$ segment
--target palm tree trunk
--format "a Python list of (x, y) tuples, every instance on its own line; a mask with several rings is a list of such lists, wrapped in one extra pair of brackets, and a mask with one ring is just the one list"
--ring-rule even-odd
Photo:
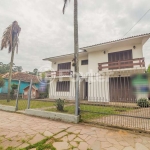
[(12, 70), (14, 58), (15, 47), (17, 39), (17, 35), (14, 35), (12, 46), (11, 60), (10, 65), (9, 76), (8, 85), (8, 89), (7, 102), (10, 102), (10, 98), (11, 86), (12, 74)]
[(78, 116), (79, 114), (79, 66), (78, 51), (78, 46), (79, 48), (78, 41), (78, 0), (74, 0), (74, 50), (75, 66), (75, 71), (74, 69), (75, 73), (75, 98), (76, 106), (75, 115)]

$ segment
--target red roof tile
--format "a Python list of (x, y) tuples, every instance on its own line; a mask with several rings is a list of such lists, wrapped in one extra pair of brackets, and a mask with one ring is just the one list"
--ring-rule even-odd
[[(32, 82), (35, 83), (39, 83), (38, 77), (37, 76), (26, 73), (20, 72), (16, 72), (12, 74), (12, 80), (20, 80), (26, 82), (30, 82), (32, 78)], [(1, 77), (7, 79), (9, 78), (9, 73), (6, 73), (6, 74)]]

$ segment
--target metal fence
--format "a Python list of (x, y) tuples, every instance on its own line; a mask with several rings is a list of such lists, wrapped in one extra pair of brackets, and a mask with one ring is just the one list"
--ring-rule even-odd
[[(80, 102), (81, 116), (83, 122), (87, 122), (87, 123), (104, 125), (109, 126), (115, 126), (119, 127), (136, 129), (141, 130), (145, 130), (150, 131), (150, 107), (148, 107), (148, 103), (150, 103), (148, 99), (148, 94), (147, 92), (141, 93), (136, 93), (134, 92), (134, 88), (132, 84), (132, 75), (144, 73), (144, 71), (138, 70), (134, 70), (129, 71), (125, 71), (107, 72), (99, 74), (92, 74), (87, 77), (86, 82), (88, 82), (88, 99), (86, 100), (81, 100)], [(145, 77), (146, 74), (142, 75)], [(142, 83), (142, 78), (141, 80), (139, 79)]]
[[(80, 91), (79, 96), (80, 94), (80, 104), (79, 109), (81, 117), (81, 121), (92, 124), (98, 124), (108, 126), (114, 126), (141, 130), (150, 131), (150, 107), (148, 107), (148, 96), (144, 93), (145, 94), (133, 93), (133, 87), (131, 83), (131, 78), (133, 74), (144, 73), (144, 70), (129, 70), (127, 71), (115, 71), (105, 72), (94, 74), (89, 74), (85, 76), (80, 76), (80, 88), (79, 86)], [(22, 99), (22, 96), (16, 95), (9, 103), (5, 97), (5, 99), (0, 100), (0, 104), (5, 105), (15, 106), (17, 111), (23, 111), (26, 109), (36, 109), (44, 111), (48, 111), (59, 112), (64, 113), (75, 114), (75, 90), (74, 77), (67, 77), (67, 76), (60, 79), (59, 77), (55, 78), (50, 83), (48, 87), (49, 94), (47, 99), (32, 99), (32, 92), (31, 87), (32, 83), (31, 81), (30, 89), (28, 92), (28, 99)], [(139, 103), (139, 98), (147, 99), (146, 102)], [(62, 110), (58, 110), (58, 105), (64, 106)]]

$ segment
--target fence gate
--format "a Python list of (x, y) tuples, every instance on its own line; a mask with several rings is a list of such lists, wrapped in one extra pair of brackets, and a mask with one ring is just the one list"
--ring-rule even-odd
[(135, 72), (125, 71), (123, 72), (117, 72), (108, 74), (90, 75), (88, 77), (88, 100), (80, 101), (81, 118), (83, 122), (111, 126), (116, 126), (125, 128), (129, 128), (143, 130), (150, 130), (150, 107), (148, 107), (144, 105), (143, 107), (139, 107), (137, 101), (138, 101), (135, 95), (132, 91), (133, 91), (131, 84), (131, 75), (139, 72)]

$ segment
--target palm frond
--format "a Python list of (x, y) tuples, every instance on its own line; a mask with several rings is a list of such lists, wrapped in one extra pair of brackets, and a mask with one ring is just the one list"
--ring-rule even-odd
[(71, 1), (69, 0), (64, 0), (63, 13), (64, 14), (65, 13), (65, 9), (68, 1)]
[(1, 44), (1, 50), (3, 50), (3, 49), (8, 47), (8, 52), (10, 53), (12, 50), (13, 41), (12, 43), (13, 39), (13, 38), (16, 33), (17, 37), (17, 38), (15, 46), (17, 49), (18, 45), (19, 39), (18, 37), (21, 30), (20, 26), (19, 26), (17, 21), (14, 21), (11, 25), (7, 27), (3, 34)]

